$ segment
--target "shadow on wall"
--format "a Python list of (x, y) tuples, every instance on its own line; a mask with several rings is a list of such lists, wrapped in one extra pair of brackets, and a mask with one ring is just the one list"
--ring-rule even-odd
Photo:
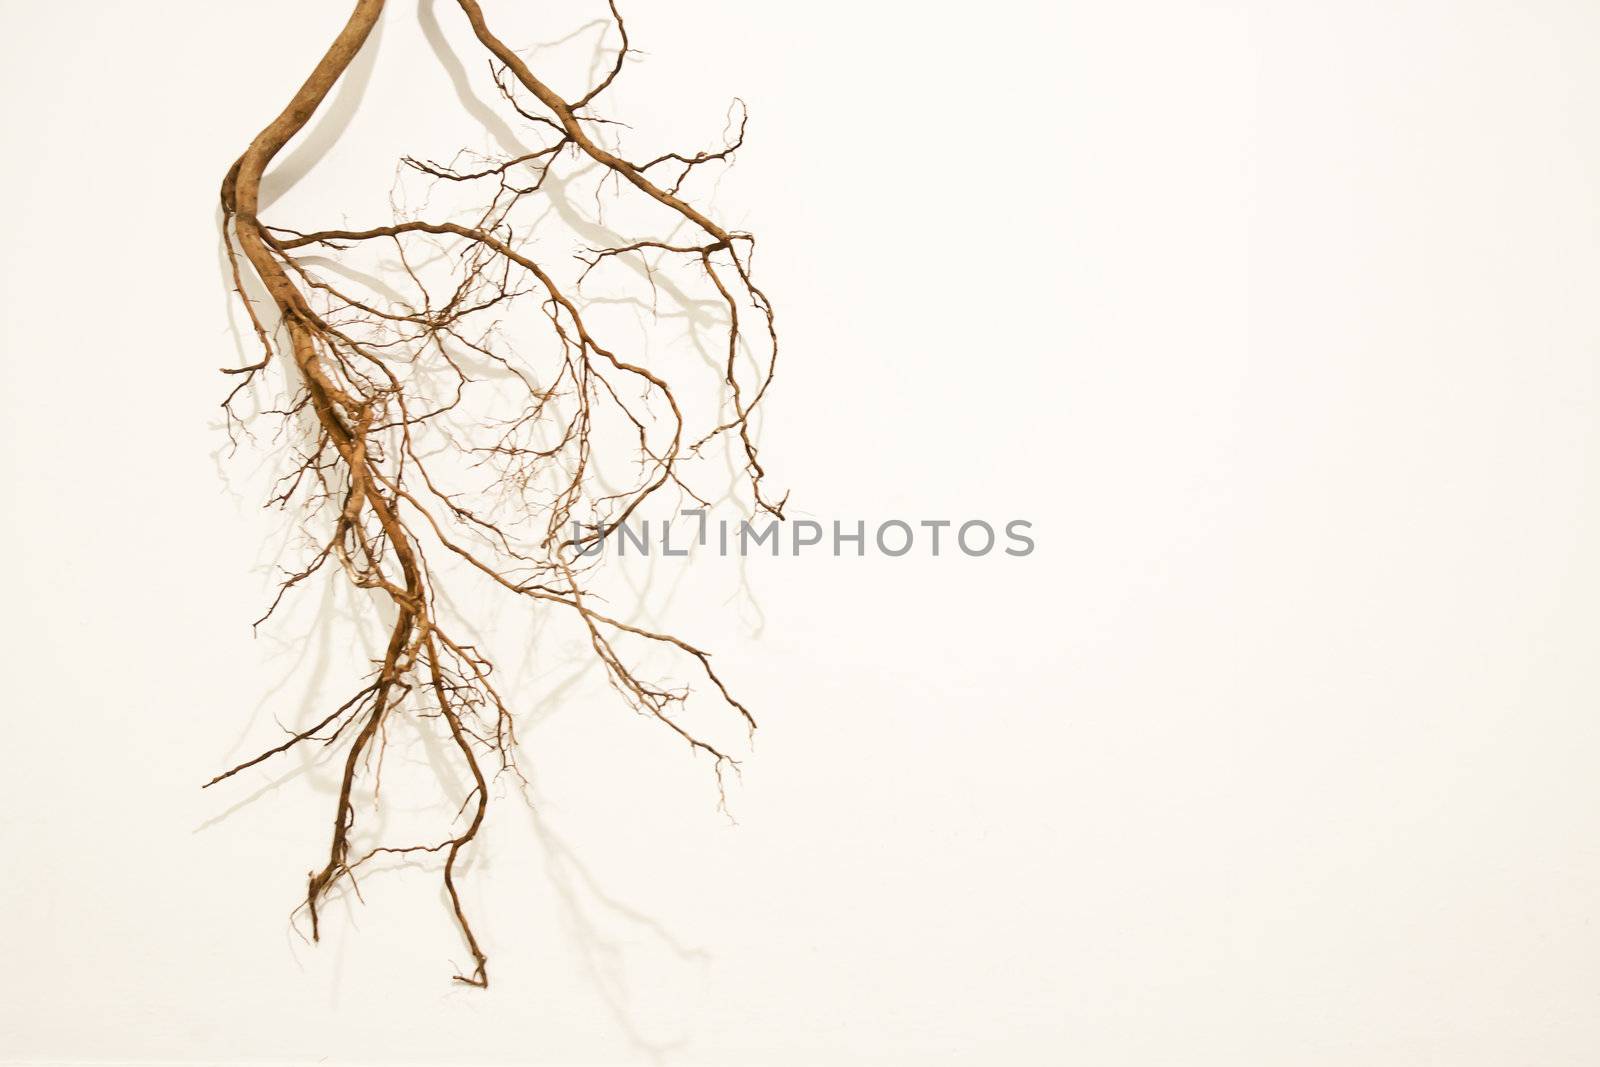
[[(626, 904), (602, 884), (540, 812), (528, 787), (521, 790), (549, 879), (580, 948), (589, 977), (629, 1042), (655, 1062), (690, 1043), (687, 1032), (664, 1040), (649, 1035), (628, 982), (629, 955), (650, 942), (679, 961), (702, 969), (710, 965), (709, 954), (688, 946), (653, 917)], [(288, 659), (277, 682), (261, 697), (231, 750), (236, 755), (270, 706), (316, 707), (331, 682), (380, 643), (393, 622), (394, 606), (388, 598), (327, 582), (304, 630), (273, 634), (275, 659)], [(265, 175), (262, 198), (264, 210), (296, 186), (350, 127), (371, 84), (384, 27), (381, 20), (334, 93), (289, 156)], [(617, 297), (612, 303), (631, 305), (638, 315), (679, 321), (693, 349), (710, 368), (720, 364), (703, 334), (726, 324), (721, 300), (695, 298), (666, 277), (653, 276), (647, 264), (627, 258), (628, 267), (651, 282), (657, 302)], [(424, 39), (453, 85), (458, 101), (509, 157), (529, 153), (516, 130), (474, 90), (460, 57), (451, 49), (431, 0), (418, 0), (415, 11)], [(341, 777), (310, 748), (296, 746), (293, 766), (195, 828), (195, 834), (211, 829), (290, 782), (301, 781), (331, 799), (338, 797)], [(555, 215), (579, 237), (597, 248), (622, 244), (625, 240), (578, 206), (570, 194), (570, 181), (551, 174), (542, 188)], [(254, 330), (239, 320), (232, 289), (242, 283), (241, 296), (259, 308), (273, 305), (254, 277), (236, 277), (223, 242), (219, 241), (219, 262), (231, 332), (241, 365)], [(536, 724), (556, 712), (566, 697), (601, 668), (592, 656), (580, 656), (527, 708), (525, 721)], [(378, 276), (320, 257), (309, 261), (403, 305), (403, 295)], [(590, 66), (600, 71), (608, 61), (607, 21), (597, 20), (533, 50), (558, 46), (597, 30)], [(448, 760), (440, 759), (439, 739), (417, 728), (424, 759), (443, 780), (455, 780), (463, 794), (469, 785)], [(661, 573), (652, 556), (642, 577), (628, 575), (636, 606), (626, 621), (639, 622), (647, 595), (660, 591)], [(220, 482), (235, 500), (233, 427), (220, 422), (213, 428), (229, 430), (230, 442), (213, 453)], [(401, 854), (365, 871), (363, 878), (385, 877), (397, 871), (424, 870), (435, 857)], [(303, 534), (293, 521), (270, 549), (270, 570), (293, 549)], [(761, 615), (741, 560), (738, 591), (759, 620)], [(714, 504), (737, 502), (735, 465), (729, 457), (729, 488)], [(679, 569), (659, 606), (671, 607), (687, 572)], [(348, 884), (330, 896), (349, 912), (355, 894)], [(488, 861), (469, 853), (461, 866), (464, 875)], [(256, 411), (283, 401), (256, 393)], [(345, 647), (335, 647), (335, 626), (353, 638)], [(386, 812), (368, 813), (381, 834)], [(315, 428), (303, 420), (297, 427), (309, 435)], [(609, 929), (626, 929), (627, 936), (610, 936)]]

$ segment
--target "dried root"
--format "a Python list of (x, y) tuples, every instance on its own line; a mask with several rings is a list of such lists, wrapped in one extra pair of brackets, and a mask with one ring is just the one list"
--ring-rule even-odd
[[(455, 921), (474, 963), (455, 979), (485, 987), (488, 962), (457, 892), (457, 866), (483, 825), (495, 776), (517, 772), (515, 716), (466, 620), (445, 611), (431, 558), (445, 557), (504, 593), (577, 619), (615, 691), (712, 761), (720, 784), (731, 757), (679, 723), (687, 690), (641, 676), (620, 647), (630, 640), (670, 650), (753, 729), (755, 721), (696, 646), (598, 611), (586, 580), (598, 562), (583, 552), (660, 492), (705, 503), (689, 486), (685, 466), (715, 439), (727, 443), (755, 507), (780, 517), (783, 500), (768, 499), (751, 422), (771, 380), (778, 346), (771, 305), (752, 279), (753, 236), (727, 230), (684, 197), (700, 169), (728, 160), (744, 139), (742, 107), (735, 133), (721, 150), (662, 154), (638, 164), (624, 157), (593, 105), (620, 74), (630, 50), (625, 26), (613, 3), (610, 17), (621, 42), (612, 65), (575, 101), (561, 97), (493, 32), (477, 0), (456, 1), (490, 60), (501, 95), (538, 146), (512, 158), (445, 164), (407, 159), (404, 166), (421, 180), (477, 198), (474, 211), (433, 220), (407, 215), (366, 229), (291, 230), (258, 217), (262, 178), (270, 163), (312, 116), (361, 48), (383, 10), (385, 0), (359, 0), (347, 23), (286, 108), (250, 144), (222, 183), (223, 230), (234, 278), (262, 351), (259, 361), (225, 371), (241, 379), (224, 404), (231, 433), (250, 423), (236, 408), (248, 388), (288, 397), (275, 413), (310, 433), (271, 501), (302, 516), (317, 546), (282, 583), (276, 602), (326, 567), (382, 600), (391, 619), (385, 650), (353, 696), (308, 728), (212, 779), (210, 786), (301, 745), (343, 746), (342, 775), (326, 862), (309, 875), (304, 905), (317, 938), (330, 892), (379, 854), (436, 854)], [(673, 285), (716, 312), (722, 395), (697, 429), (667, 376), (603, 340), (581, 291), (585, 277), (624, 261), (650, 278), (676, 273)], [(450, 834), (429, 844), (355, 847), (356, 795), (377, 773), (373, 758), (387, 720), (403, 714), (440, 732), (470, 785)], [(533, 250), (531, 214), (547, 199), (545, 185), (565, 167), (600, 177), (598, 191), (656, 214), (663, 235), (586, 251), (577, 279), (566, 281)], [(350, 261), (376, 250), (391, 257), (391, 277), (376, 285)], [(509, 321), (538, 323), (541, 336), (513, 346), (501, 326)], [(620, 450), (631, 476), (620, 488), (612, 483)]]

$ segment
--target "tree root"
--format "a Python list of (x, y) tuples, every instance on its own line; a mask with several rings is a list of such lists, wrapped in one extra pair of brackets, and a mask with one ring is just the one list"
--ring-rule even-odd
[[(268, 617), (288, 593), (332, 562), (348, 582), (388, 603), (393, 619), (383, 656), (357, 693), (312, 726), (211, 779), (208, 788), (301, 745), (346, 746), (326, 863), (309, 875), (304, 903), (315, 940), (330, 892), (378, 854), (441, 853), (443, 886), (473, 966), (456, 981), (486, 987), (487, 959), (457, 892), (457, 863), (481, 831), (489, 805), (491, 776), (517, 772), (515, 717), (491, 680), (494, 665), (476, 646), (450, 634), (470, 632), (472, 622), (446, 613), (427, 554), (441, 552), (509, 595), (576, 616), (612, 686), (627, 702), (712, 759), (719, 786), (731, 756), (681, 725), (676, 714), (688, 691), (641, 677), (618, 644), (638, 639), (681, 655), (753, 730), (754, 718), (731, 694), (704, 651), (669, 634), (645, 630), (594, 609), (585, 550), (663, 490), (705, 500), (688, 487), (684, 465), (715, 439), (729, 435), (754, 506), (781, 517), (782, 503), (765, 496), (751, 419), (772, 378), (778, 348), (772, 305), (752, 280), (753, 236), (727, 230), (684, 198), (683, 187), (705, 165), (726, 162), (743, 141), (742, 113), (737, 136), (720, 151), (662, 154), (640, 164), (627, 160), (590, 107), (621, 73), (630, 45), (614, 3), (610, 13), (622, 44), (605, 76), (569, 103), (493, 32), (477, 0), (456, 0), (479, 43), (489, 52), (502, 96), (542, 143), (529, 153), (468, 167), (405, 159), (410, 171), (455, 187), (482, 188), (486, 201), (467, 222), (405, 218), (369, 228), (298, 231), (267, 225), (258, 218), (262, 178), (273, 159), (308, 122), (362, 47), (384, 9), (384, 0), (359, 0), (344, 27), (283, 111), (255, 137), (222, 185), (223, 229), (233, 276), (263, 354), (257, 362), (225, 371), (240, 378), (224, 404), (231, 433), (248, 422), (234, 407), (252, 385), (291, 394), (275, 414), (308, 427), (311, 438), (269, 502), (323, 528), (309, 561), (283, 580)], [(589, 273), (627, 257), (643, 263), (646, 276), (673, 269), (698, 273), (711, 305), (720, 307), (725, 355), (721, 412), (695, 437), (668, 376), (618, 354), (591, 330), (580, 288)], [(470, 786), (450, 835), (430, 844), (353, 850), (357, 788), (377, 775), (372, 756), (388, 718), (401, 715), (441, 724)], [(568, 283), (532, 253), (517, 208), (540, 200), (553, 167), (567, 160), (601, 174), (600, 188), (652, 202), (680, 236), (650, 237), (586, 252), (582, 274)], [(345, 275), (328, 276), (319, 262), (382, 245), (403, 265), (388, 300), (352, 291)], [(505, 342), (497, 324), (530, 297), (539, 308), (553, 357)], [(620, 427), (636, 477), (619, 492), (604, 475)], [(487, 425), (465, 400), (486, 394), (514, 411)], [(762, 327), (752, 340), (740, 327), (740, 311), (751, 312)], [(259, 306), (245, 294), (247, 280), (265, 294)], [(269, 378), (287, 355), (280, 385)]]

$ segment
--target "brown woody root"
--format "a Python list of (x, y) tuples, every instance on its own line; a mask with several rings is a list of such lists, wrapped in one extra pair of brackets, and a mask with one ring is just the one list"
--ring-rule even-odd
[[(222, 189), (224, 235), (235, 280), (262, 350), (259, 361), (226, 371), (241, 378), (224, 405), (232, 429), (238, 396), (278, 368), (291, 398), (277, 414), (309, 423), (313, 436), (271, 502), (319, 516), (326, 525), (308, 563), (285, 579), (273, 604), (332, 560), (349, 582), (389, 603), (394, 619), (381, 660), (357, 693), (314, 725), (209, 781), (208, 787), (302, 744), (345, 745), (327, 862), (309, 876), (305, 900), (314, 939), (330, 891), (377, 854), (442, 853), (444, 888), (474, 966), (456, 980), (485, 987), (487, 962), (456, 888), (457, 863), (484, 823), (493, 775), (515, 770), (515, 720), (484, 653), (452, 631), (468, 631), (469, 621), (446, 618), (426, 551), (441, 552), (510, 595), (574, 614), (614, 687), (635, 708), (664, 724), (721, 771), (734, 760), (678, 723), (675, 713), (688, 691), (643, 679), (628, 663), (618, 642), (637, 639), (680, 654), (753, 729), (751, 714), (729, 692), (701, 648), (595, 610), (580, 552), (663, 490), (704, 501), (688, 487), (682, 466), (712, 441), (728, 434), (756, 506), (781, 517), (782, 502), (766, 498), (750, 421), (770, 382), (778, 345), (771, 305), (751, 277), (754, 237), (727, 230), (683, 197), (682, 189), (699, 167), (730, 158), (744, 131), (719, 151), (663, 154), (638, 164), (623, 157), (590, 107), (621, 73), (629, 48), (625, 22), (610, 6), (622, 46), (602, 78), (574, 101), (560, 96), (494, 33), (476, 0), (456, 1), (491, 60), (501, 94), (541, 143), (528, 153), (469, 167), (405, 160), (413, 171), (456, 187), (481, 188), (486, 202), (467, 222), (406, 218), (367, 228), (299, 232), (265, 224), (258, 215), (263, 175), (275, 157), (308, 122), (362, 47), (384, 9), (384, 0), (359, 0), (344, 27), (282, 113), (259, 133), (227, 174)], [(651, 278), (671, 268), (697, 276), (707, 305), (720, 310), (723, 411), (694, 435), (668, 377), (612, 350), (589, 328), (579, 279), (568, 286), (530, 254), (514, 210), (540, 200), (554, 167), (566, 162), (599, 172), (612, 195), (644, 198), (673, 226), (667, 235), (588, 251), (584, 274), (630, 258)], [(372, 752), (388, 718), (405, 714), (440, 723), (471, 785), (450, 836), (430, 844), (353, 850), (354, 792), (371, 775)], [(376, 299), (317, 269), (321, 260), (382, 243), (399, 258), (415, 298)], [(513, 413), (491, 427), (474, 417), (466, 434), (440, 428), (471, 388), (511, 393)], [(496, 325), (524, 300), (537, 304), (553, 358), (506, 344)], [(608, 423), (626, 428), (636, 480), (619, 492), (604, 482)], [(450, 283), (425, 282), (421, 261), (450, 268)], [(490, 485), (469, 493), (462, 477), (491, 471)], [(264, 292), (261, 309), (244, 294), (247, 283)], [(747, 339), (740, 313), (759, 328)], [(586, 535), (567, 536), (580, 518)]]

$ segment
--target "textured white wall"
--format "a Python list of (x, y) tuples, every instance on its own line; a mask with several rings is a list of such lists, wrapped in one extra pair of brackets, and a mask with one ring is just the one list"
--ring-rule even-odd
[[(1040, 548), (1030, 559), (762, 560), (749, 569), (766, 625), (689, 588), (668, 616), (711, 644), (764, 722), (728, 825), (715, 813), (707, 769), (595, 690), (543, 709), (526, 736), (541, 814), (504, 803), (467, 883), (495, 968), (487, 994), (448, 984), (460, 948), (428, 876), (375, 878), (318, 948), (302, 944), (286, 921), (327, 834), (327, 771), (289, 763), (221, 793), (196, 786), (297, 712), (307, 677), (293, 628), (252, 641), (275, 524), (255, 511), (250, 459), (219, 469), (216, 412), (233, 346), (217, 255), (215, 190), (226, 165), (301, 79), (346, 14), (342, 2), (5, 4), (0, 277), (5, 458), (4, 739), (0, 746), (0, 1059), (621, 1063), (1592, 1064), (1600, 1058), (1599, 808), (1600, 481), (1595, 478), (1600, 271), (1600, 9), (1589, 3), (1386, 0), (939, 5), (640, 3), (629, 15), (648, 62), (631, 69), (618, 112), (687, 144), (715, 132), (730, 94), (750, 101), (751, 141), (718, 201), (761, 237), (788, 345), (765, 442), (802, 515), (1032, 518)], [(481, 140), (419, 27), (417, 0), (395, 0), (349, 128), (285, 160), (283, 218), (375, 220), (399, 153)], [(559, 35), (601, 6), (489, 2), (531, 40)], [(461, 40), (452, 3), (422, 0), (450, 40)], [(337, 641), (320, 648), (335, 677), (360, 655)]]

